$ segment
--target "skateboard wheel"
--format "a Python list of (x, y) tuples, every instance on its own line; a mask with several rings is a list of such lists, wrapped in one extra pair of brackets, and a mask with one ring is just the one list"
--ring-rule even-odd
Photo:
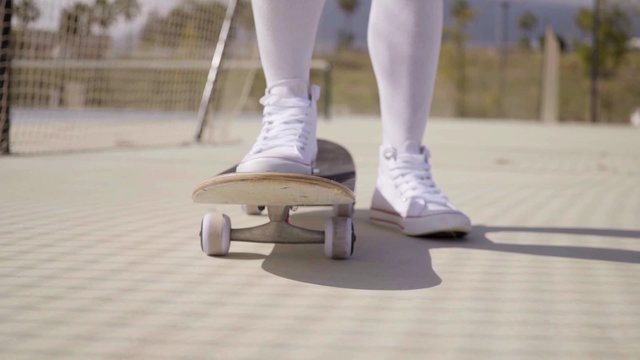
[(228, 215), (218, 213), (208, 213), (203, 217), (200, 234), (202, 251), (209, 256), (225, 256), (229, 254), (230, 242), (231, 224)]
[(250, 205), (242, 205), (242, 209), (245, 214), (248, 215), (260, 215), (264, 209), (265, 208), (264, 206)]
[(334, 205), (333, 208), (333, 216), (336, 217), (346, 217), (350, 218), (353, 216), (354, 212), (354, 205), (355, 204), (352, 203), (348, 204), (344, 204)]
[(324, 247), (325, 255), (333, 259), (348, 259), (352, 254), (354, 238), (352, 219), (348, 217), (334, 217), (327, 220), (325, 224), (325, 238)]

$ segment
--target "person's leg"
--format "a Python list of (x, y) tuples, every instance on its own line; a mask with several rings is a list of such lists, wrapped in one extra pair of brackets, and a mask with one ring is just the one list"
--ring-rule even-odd
[(443, 0), (402, 0), (386, 1), (374, 0), (370, 15), (368, 33), (368, 44), (372, 63), (378, 84), (383, 128), (383, 143), (399, 148), (408, 140), (419, 146), (422, 141), (432, 101), (439, 56), (443, 22)]
[(261, 60), (268, 88), (284, 83), (289, 81), (291, 89), (298, 97), (304, 97), (308, 95), (309, 76), (312, 55), (318, 26), (325, 0), (253, 0), (252, 3)]
[(310, 65), (319, 21), (325, 0), (252, 0), (260, 56), (267, 84), (266, 95), (260, 100), (264, 108), (263, 127), (253, 147), (237, 167), (237, 172), (286, 172), (311, 174), (317, 150), (316, 132), (317, 112), (316, 103), (319, 97), (319, 87), (309, 85)]
[(471, 225), (469, 218), (454, 207), (436, 185), (432, 177), (428, 149), (422, 143), (433, 95), (439, 55), (443, 22), (443, 0), (374, 0), (370, 16), (368, 35), (369, 50), (379, 89), (383, 130), (383, 144), (380, 149), (380, 166), (371, 208), (371, 220), (384, 225), (391, 225), (410, 235), (424, 235), (440, 233), (457, 235), (467, 233)]

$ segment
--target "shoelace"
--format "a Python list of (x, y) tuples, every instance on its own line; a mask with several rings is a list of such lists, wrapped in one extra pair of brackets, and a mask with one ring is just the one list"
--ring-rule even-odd
[(252, 152), (257, 153), (284, 146), (288, 147), (295, 145), (303, 151), (310, 136), (310, 130), (305, 127), (305, 121), (309, 114), (311, 101), (303, 98), (283, 98), (276, 95), (265, 95), (260, 99), (260, 103), (264, 106), (262, 128)]
[(427, 149), (423, 148), (423, 154), (398, 154), (394, 149), (390, 149), (384, 153), (385, 158), (390, 159), (394, 159), (393, 163), (390, 167), (390, 174), (394, 182), (404, 199), (414, 198), (420, 198), (429, 203), (434, 203), (447, 206), (449, 200), (436, 185), (431, 175), (431, 166), (427, 161), (429, 154)]

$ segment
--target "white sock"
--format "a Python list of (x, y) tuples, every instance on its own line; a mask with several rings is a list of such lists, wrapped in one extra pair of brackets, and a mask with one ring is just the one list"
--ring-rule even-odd
[(319, 21), (325, 0), (253, 0), (252, 3), (260, 55), (268, 88), (271, 88), (271, 93), (287, 96), (308, 97), (310, 67)]
[(383, 130), (383, 143), (394, 147), (412, 152), (419, 152), (422, 143), (433, 95), (439, 55), (443, 22), (443, 0), (373, 0), (368, 31), (368, 46), (379, 89)]
[[(443, 18), (443, 0), (374, 0), (369, 18), (368, 39), (369, 49), (379, 89), (383, 130), (383, 143), (417, 153), (422, 142), (431, 106), (439, 57)], [(319, 21), (325, 0), (252, 0), (261, 59), (268, 87), (274, 87), (271, 93), (304, 97), (308, 95), (310, 65)]]

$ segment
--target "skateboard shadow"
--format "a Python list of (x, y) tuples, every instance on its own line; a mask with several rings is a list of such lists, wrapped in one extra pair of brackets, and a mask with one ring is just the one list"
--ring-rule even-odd
[[(369, 213), (365, 210), (357, 210), (354, 221), (357, 237), (354, 255), (349, 261), (336, 261), (324, 257), (321, 245), (294, 246), (290, 245), (275, 245), (270, 255), (266, 257), (262, 266), (265, 271), (284, 278), (314, 284), (341, 288), (379, 290), (409, 290), (431, 288), (439, 285), (443, 281), (438, 275), (432, 265), (430, 251), (434, 249), (449, 248), (503, 252), (508, 253), (627, 263), (640, 263), (640, 255), (638, 251), (578, 246), (534, 245), (499, 243), (491, 241), (488, 234), (498, 232), (524, 232), (542, 234), (586, 235), (640, 239), (640, 231), (608, 229), (565, 228), (512, 227), (474, 226), (470, 234), (463, 238), (449, 239), (416, 238), (403, 235), (395, 231), (368, 222)], [(291, 222), (302, 226), (321, 229), (328, 212), (324, 211), (314, 211), (295, 215)]]

